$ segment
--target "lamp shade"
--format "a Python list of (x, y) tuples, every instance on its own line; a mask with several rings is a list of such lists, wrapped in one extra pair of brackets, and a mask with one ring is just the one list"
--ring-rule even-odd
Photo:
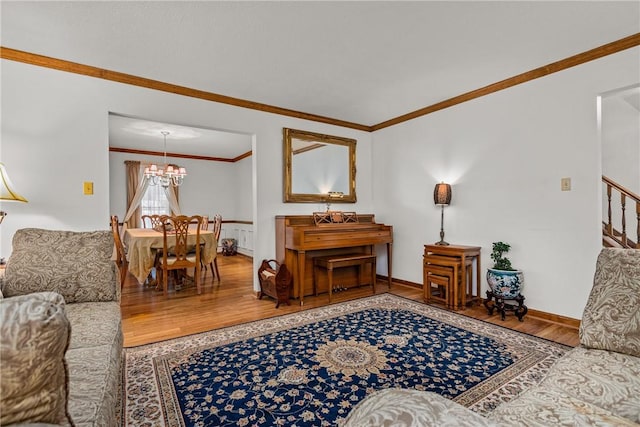
[(5, 201), (16, 201), (27, 202), (27, 200), (15, 191), (5, 168), (4, 164), (0, 162), (0, 200)]
[(450, 184), (442, 183), (437, 183), (434, 189), (434, 203), (437, 205), (449, 205), (451, 201), (452, 193)]

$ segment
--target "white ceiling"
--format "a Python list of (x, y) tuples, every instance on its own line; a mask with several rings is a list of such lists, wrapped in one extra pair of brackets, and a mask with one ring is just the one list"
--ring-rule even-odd
[(640, 1), (500, 1), (492, 2), (470, 1), (334, 1), (262, 2), (240, 1), (115, 2), (103, 1), (65, 2), (1, 1), (1, 42), (3, 46), (275, 106), (367, 125), (372, 125), (636, 33), (640, 32)]
[(168, 132), (166, 140), (166, 152), (185, 154), (196, 156), (214, 157), (228, 160), (235, 159), (252, 150), (252, 137), (248, 135), (190, 126), (183, 126), (171, 123), (163, 123), (137, 118), (128, 117), (110, 113), (109, 118), (109, 147), (159, 152), (165, 152), (165, 144), (163, 132)]

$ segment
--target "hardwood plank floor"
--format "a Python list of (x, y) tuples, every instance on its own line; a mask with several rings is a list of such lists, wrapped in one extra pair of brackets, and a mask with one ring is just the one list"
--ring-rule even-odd
[[(303, 308), (295, 300), (288, 306), (283, 304), (276, 310), (274, 301), (268, 297), (258, 300), (253, 290), (252, 259), (240, 255), (226, 257), (219, 255), (218, 260), (221, 280), (212, 280), (211, 271), (206, 273), (202, 295), (198, 295), (193, 285), (178, 291), (170, 289), (168, 299), (153, 288), (141, 286), (130, 273), (124, 285), (121, 304), (125, 347), (133, 347), (219, 328), (300, 311), (329, 304), (327, 294), (306, 297)], [(484, 307), (476, 305), (458, 313), (533, 335), (572, 346), (578, 345), (578, 329), (526, 315), (523, 323), (512, 315), (503, 321), (497, 313), (490, 317)], [(422, 289), (395, 283), (390, 292), (422, 303)], [(367, 286), (333, 294), (333, 302), (345, 301), (371, 295), (371, 289)], [(386, 284), (379, 282), (375, 288), (378, 293), (389, 292)]]

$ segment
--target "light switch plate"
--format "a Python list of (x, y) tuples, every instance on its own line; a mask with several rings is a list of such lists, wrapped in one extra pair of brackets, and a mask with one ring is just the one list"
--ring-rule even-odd
[(93, 182), (84, 182), (83, 187), (84, 196), (85, 195), (93, 195)]
[(571, 178), (569, 177), (564, 177), (566, 178), (561, 178), (561, 190), (564, 191), (571, 191)]

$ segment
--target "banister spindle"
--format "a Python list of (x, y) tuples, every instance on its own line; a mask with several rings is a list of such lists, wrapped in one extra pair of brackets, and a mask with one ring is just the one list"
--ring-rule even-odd
[(611, 202), (612, 188), (611, 184), (607, 183), (607, 188), (608, 210), (608, 214), (607, 231), (608, 235), (612, 235), (613, 230), (612, 223), (612, 211)]
[(626, 195), (623, 193), (621, 193), (621, 208), (622, 214), (621, 218), (622, 222), (622, 233), (621, 237), (623, 245), (623, 246), (627, 246), (626, 222), (625, 212), (626, 208)]
[[(603, 244), (608, 245), (612, 245), (627, 248), (633, 248), (640, 249), (640, 195), (635, 193), (618, 183), (603, 175), (602, 179), (606, 187), (608, 219), (602, 218), (603, 230)], [(626, 219), (626, 210), (627, 198), (630, 204), (635, 204), (636, 221), (634, 225), (632, 220), (632, 224), (630, 229), (627, 228)], [(612, 206), (612, 195), (617, 199), (619, 193), (620, 197), (620, 206)], [(612, 215), (614, 209), (616, 212), (615, 216)]]

